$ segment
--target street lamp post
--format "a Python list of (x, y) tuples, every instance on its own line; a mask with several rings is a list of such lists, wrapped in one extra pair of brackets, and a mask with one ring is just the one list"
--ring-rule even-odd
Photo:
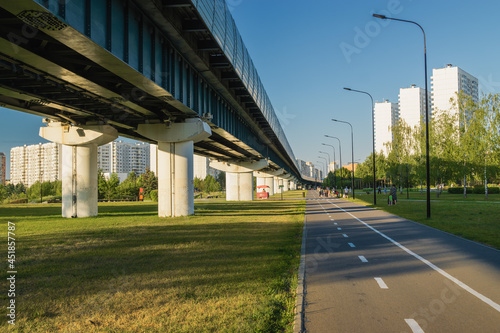
[(343, 88), (346, 90), (365, 94), (369, 96), (371, 100), (372, 118), (372, 136), (373, 164), (373, 189), (374, 205), (376, 205), (376, 193), (375, 189), (376, 185), (376, 176), (375, 151), (375, 138), (374, 117), (374, 106), (373, 97), (367, 92), (353, 89), (349, 88)]
[(326, 137), (331, 138), (338, 140), (339, 144), (339, 152), (340, 158), (339, 156), (340, 162), (339, 160), (340, 166), (339, 164), (340, 176), (341, 180), (340, 181), (340, 186), (342, 189), (342, 161), (341, 146), (341, 142), (339, 138), (337, 137), (327, 135), (323, 135)]
[(327, 155), (328, 157), (328, 164), (326, 172), (329, 173), (329, 169), (331, 161), (331, 158), (328, 152), (319, 151), (319, 153), (322, 153)]
[[(320, 161), (316, 161), (316, 162), (321, 164), (321, 168), (323, 169), (324, 172), (324, 162)], [(318, 181), (319, 182), (321, 179), (318, 180)], [(326, 159), (325, 160), (326, 162)]]
[(335, 153), (335, 147), (333, 145), (322, 143), (322, 145), (328, 146), (332, 147), (333, 153), (334, 170), (334, 176), (335, 188), (337, 188), (336, 177), (335, 160), (336, 160)]
[(351, 137), (352, 155), (352, 189), (353, 199), (355, 199), (354, 179), (354, 175), (355, 170), (354, 169), (354, 158), (353, 133), (353, 129), (352, 125), (348, 122), (335, 119), (332, 119), (332, 121), (338, 122), (345, 123), (349, 125), (351, 129)]
[[(322, 156), (318, 156), (318, 158), (321, 158), (325, 160), (324, 165), (325, 167), (327, 163), (327, 159), (326, 158)], [(324, 169), (325, 171), (325, 168)]]
[(421, 30), (423, 34), (424, 48), (424, 65), (425, 87), (425, 97), (426, 119), (426, 171), (427, 193), (427, 218), (431, 218), (430, 193), (430, 173), (429, 150), (429, 121), (428, 98), (427, 68), (426, 45), (426, 38), (424, 29), (417, 23), (413, 21), (399, 19), (387, 17), (384, 15), (377, 14), (373, 14), (373, 17), (384, 19), (397, 21), (409, 23), (417, 25)]

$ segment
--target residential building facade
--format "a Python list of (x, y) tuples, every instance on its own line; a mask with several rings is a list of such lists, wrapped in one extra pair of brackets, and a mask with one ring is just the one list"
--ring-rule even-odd
[(375, 149), (377, 153), (381, 152), (386, 155), (388, 154), (388, 150), (385, 144), (393, 141), (392, 128), (396, 123), (399, 117), (399, 108), (397, 103), (392, 103), (387, 100), (383, 102), (379, 102), (375, 103), (374, 112), (374, 121), (375, 143)]
[[(425, 93), (425, 89), (420, 88), (413, 84), (410, 88), (400, 88), (399, 97), (399, 119), (404, 121), (407, 125), (414, 129), (415, 127), (420, 128), (422, 122), (425, 122), (426, 112)], [(428, 98), (429, 118), (430, 119), (432, 114), (431, 109), (432, 109), (431, 96), (432, 95), (428, 94)]]
[(28, 187), (39, 181), (43, 182), (50, 181), (56, 181), (61, 180), (62, 160), (61, 149), (61, 145), (56, 143), (50, 143), (20, 146), (12, 148), (10, 154), (11, 163), (10, 164), (10, 183), (15, 184), (22, 183)]
[(122, 182), (132, 170), (138, 176), (146, 172), (146, 171), (150, 166), (150, 145), (146, 143), (132, 142), (113, 141), (109, 143), (98, 147), (98, 168), (104, 173), (105, 177), (109, 177), (109, 174), (116, 173)]
[(432, 107), (434, 112), (443, 111), (458, 112), (458, 108), (452, 104), (451, 99), (456, 99), (457, 93), (460, 92), (471, 97), (474, 102), (478, 102), (479, 98), (479, 87), (477, 78), (458, 67), (448, 64), (445, 68), (433, 69), (433, 74), (431, 78), (432, 96)]

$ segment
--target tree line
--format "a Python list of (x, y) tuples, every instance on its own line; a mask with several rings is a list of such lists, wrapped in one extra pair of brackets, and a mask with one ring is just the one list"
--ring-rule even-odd
[[(466, 186), (480, 185), (485, 187), (489, 184), (498, 183), (500, 174), (500, 94), (483, 95), (479, 101), (473, 101), (471, 97), (463, 94), (458, 94), (451, 100), (452, 104), (451, 110), (434, 110), (429, 125), (429, 137), (430, 185), (460, 186), (464, 188), (464, 195)], [(421, 122), (422, 126), (410, 126), (401, 119), (392, 127), (393, 141), (386, 144), (388, 154), (376, 153), (376, 170), (377, 186), (386, 182), (400, 186), (426, 185), (426, 146), (424, 118)], [(373, 185), (373, 175), (372, 154), (356, 169), (356, 177), (361, 179), (364, 183)]]

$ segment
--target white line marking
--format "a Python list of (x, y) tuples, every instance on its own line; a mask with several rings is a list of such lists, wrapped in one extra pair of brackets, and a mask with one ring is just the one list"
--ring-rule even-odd
[(333, 217), (331, 220), (332, 221), (334, 221)]
[(348, 244), (351, 248), (355, 248), (356, 246), (352, 243), (348, 243)]
[(405, 321), (409, 326), (411, 329), (413, 333), (424, 333), (423, 329), (419, 326), (416, 320), (412, 319), (405, 319)]
[(335, 221), (334, 225), (338, 225)]
[(388, 287), (385, 282), (384, 282), (382, 278), (378, 277), (373, 278), (375, 279), (381, 289), (388, 289)]
[(368, 262), (368, 260), (363, 256), (358, 256), (359, 259), (363, 262)]
[(338, 227), (337, 230), (342, 230), (342, 228), (340, 227)]
[(343, 234), (343, 237), (347, 238), (349, 237), (345, 234)]
[(443, 276), (447, 278), (462, 288), (478, 298), (499, 312), (500, 312), (500, 304), (496, 303), (487, 297), (476, 291), (467, 285), (451, 275), (434, 264), (420, 256), (394, 240), (358, 218), (349, 212), (348, 212), (337, 205), (333, 203), (330, 203), (351, 216), (372, 230), (388, 240), (406, 252), (424, 263), (437, 272)]

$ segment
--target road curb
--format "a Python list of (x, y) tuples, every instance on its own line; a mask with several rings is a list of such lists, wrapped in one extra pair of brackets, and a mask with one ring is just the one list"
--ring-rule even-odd
[(295, 312), (294, 329), (294, 333), (300, 333), (305, 332), (304, 321), (306, 287), (305, 284), (305, 253), (306, 249), (307, 229), (307, 216), (308, 215), (304, 214), (304, 222), (302, 239), (301, 252), (301, 256), (298, 274), (298, 284), (296, 292), (297, 297), (296, 301)]

